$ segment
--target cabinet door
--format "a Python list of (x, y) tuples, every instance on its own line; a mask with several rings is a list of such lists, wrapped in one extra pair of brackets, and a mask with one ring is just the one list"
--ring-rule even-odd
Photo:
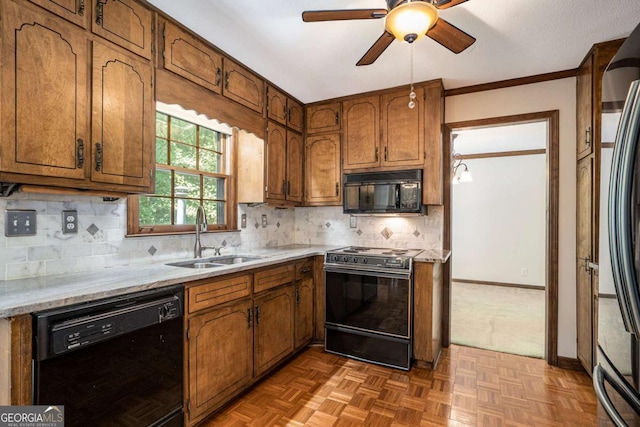
[(303, 192), (303, 150), (304, 152), (302, 136), (294, 132), (287, 131), (287, 157), (286, 164), (287, 172), (286, 199), (295, 202), (302, 202)]
[(395, 92), (381, 96), (382, 120), (382, 166), (394, 167), (399, 166), (422, 166), (424, 162), (424, 88), (415, 88), (416, 96), (414, 109), (408, 108), (408, 90)]
[(252, 322), (252, 300), (244, 300), (233, 305), (203, 314), (191, 317), (188, 322), (187, 356), (188, 360), (187, 387), (188, 413), (188, 424), (192, 425), (229, 399), (237, 391), (249, 383), (252, 377), (253, 333)]
[(340, 102), (332, 102), (334, 103), (315, 105), (307, 107), (306, 118), (306, 130), (308, 134), (331, 131), (338, 131), (341, 127), (341, 118), (340, 114), (341, 110), (341, 106)]
[(345, 101), (343, 105), (344, 116), (343, 143), (343, 170), (378, 167), (380, 164), (380, 136), (379, 125), (380, 121), (379, 110), (379, 96), (371, 96)]
[(594, 332), (597, 324), (593, 310), (598, 308), (594, 303), (595, 296), (592, 281), (592, 271), (587, 264), (594, 261), (593, 239), (594, 221), (594, 200), (594, 154), (581, 159), (577, 165), (577, 195), (576, 199), (577, 205), (576, 267), (577, 339), (577, 357), (587, 372), (591, 372), (594, 366), (595, 358)]
[(267, 199), (285, 201), (286, 179), (285, 175), (286, 171), (286, 132), (285, 128), (272, 122), (269, 123), (267, 146)]
[(224, 60), (224, 82), (223, 95), (257, 112), (262, 113), (264, 104), (264, 81), (250, 72), (245, 68), (226, 58)]
[(198, 39), (170, 22), (164, 22), (164, 49), (163, 53), (164, 63), (164, 68), (220, 95), (222, 86), (222, 56), (217, 53)]
[(255, 324), (254, 341), (255, 345), (254, 362), (254, 374), (258, 376), (282, 360), (294, 351), (294, 331), (293, 327), (294, 305), (294, 292), (293, 285), (286, 286), (269, 292), (263, 296), (254, 300), (254, 312)]
[(86, 29), (88, 16), (90, 15), (87, 3), (91, 0), (31, 0), (32, 2), (41, 6), (69, 21)]
[(55, 18), (25, 2), (20, 5), (8, 0), (1, 2), (2, 30), (1, 36), (2, 50), (1, 97), (2, 102), (0, 131), (1, 171), (44, 176), (85, 180), (84, 166), (88, 142), (89, 116), (88, 105), (89, 93), (87, 84), (88, 74), (88, 52), (84, 31), (63, 20)]
[(155, 108), (151, 83), (152, 71), (150, 63), (120, 52), (102, 42), (95, 41), (93, 45), (93, 101), (92, 140), (94, 155), (91, 179), (97, 182), (125, 185), (153, 189), (153, 164), (152, 151), (154, 131), (153, 131)]
[(313, 337), (314, 300), (313, 277), (303, 279), (296, 284), (295, 295), (295, 347), (298, 348), (308, 343)]
[(425, 154), (423, 178), (423, 188), (422, 203), (426, 205), (439, 205), (443, 204), (443, 157), (442, 126), (444, 115), (444, 90), (440, 82), (438, 84), (425, 88)]
[(147, 59), (152, 59), (153, 32), (152, 31), (153, 13), (143, 5), (134, 0), (114, 0), (108, 1), (94, 0), (92, 27), (92, 32), (122, 47)]
[(589, 56), (579, 68), (577, 76), (577, 103), (576, 107), (577, 141), (577, 158), (581, 159), (592, 152), (592, 98), (593, 56)]
[(304, 110), (302, 105), (296, 101), (288, 97), (287, 102), (287, 126), (299, 132), (303, 132), (304, 114)]
[(273, 120), (279, 123), (279, 124), (286, 125), (287, 121), (287, 99), (286, 95), (282, 92), (271, 86), (268, 86), (267, 91), (267, 113), (268, 119)]
[(327, 134), (322, 135), (307, 137), (305, 145), (306, 172), (305, 175), (305, 203), (309, 205), (321, 206), (322, 205), (340, 205), (342, 200), (341, 176), (340, 165), (340, 134)]

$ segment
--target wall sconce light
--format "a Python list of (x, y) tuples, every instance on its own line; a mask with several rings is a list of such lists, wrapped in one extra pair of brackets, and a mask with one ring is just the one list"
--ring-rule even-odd
[[(452, 184), (456, 185), (461, 182), (469, 182), (473, 181), (473, 177), (466, 164), (462, 162), (460, 154), (453, 152), (452, 157)], [(465, 167), (460, 174), (458, 174), (459, 167)]]

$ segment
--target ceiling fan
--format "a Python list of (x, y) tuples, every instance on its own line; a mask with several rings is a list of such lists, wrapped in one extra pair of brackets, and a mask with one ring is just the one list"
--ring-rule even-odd
[[(341, 10), (307, 11), (302, 13), (303, 22), (311, 22), (385, 18), (385, 31), (357, 63), (356, 66), (370, 65), (379, 57), (395, 38), (411, 43), (425, 35), (429, 37), (456, 54), (463, 51), (474, 43), (476, 39), (438, 16), (438, 10), (451, 8), (468, 0), (386, 0), (388, 9), (351, 9)], [(404, 27), (408, 22), (408, 27)]]

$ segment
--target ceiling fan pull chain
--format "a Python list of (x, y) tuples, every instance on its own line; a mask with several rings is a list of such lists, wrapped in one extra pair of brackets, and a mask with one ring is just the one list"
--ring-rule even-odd
[(412, 110), (415, 106), (416, 92), (415, 94), (413, 82), (414, 78), (413, 74), (414, 64), (414, 54), (413, 56), (414, 51), (413, 44), (410, 44), (410, 90), (408, 107)]

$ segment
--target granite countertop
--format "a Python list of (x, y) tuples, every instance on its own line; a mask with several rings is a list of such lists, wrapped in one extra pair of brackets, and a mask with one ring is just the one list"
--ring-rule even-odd
[[(275, 248), (266, 248), (236, 255), (260, 256), (260, 259), (209, 269), (195, 269), (170, 266), (160, 263), (133, 265), (125, 267), (116, 267), (87, 272), (46, 276), (5, 281), (0, 281), (0, 318), (4, 318), (79, 303), (145, 290), (152, 289), (259, 268), (316, 255), (323, 255), (328, 250), (335, 249), (335, 246), (307, 245), (288, 245)], [(420, 262), (445, 262), (451, 251), (425, 250), (414, 259)], [(166, 262), (178, 262), (182, 260), (172, 260)]]

